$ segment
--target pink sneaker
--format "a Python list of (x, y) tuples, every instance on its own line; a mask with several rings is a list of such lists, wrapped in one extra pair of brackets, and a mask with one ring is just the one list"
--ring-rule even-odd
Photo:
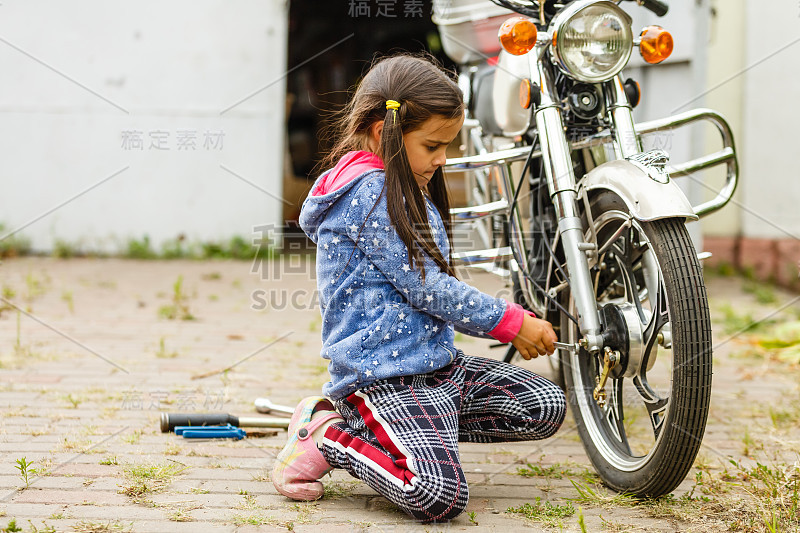
[[(277, 457), (272, 473), (272, 481), (277, 491), (285, 496), (297, 500), (309, 501), (319, 499), (323, 494), (323, 486), (319, 479), (332, 470), (322, 454), (311, 437), (314, 430), (334, 418), (343, 419), (333, 409), (332, 403), (322, 397), (308, 397), (300, 402), (291, 418), (288, 430), (288, 442)], [(313, 413), (321, 410), (332, 412), (311, 421)]]

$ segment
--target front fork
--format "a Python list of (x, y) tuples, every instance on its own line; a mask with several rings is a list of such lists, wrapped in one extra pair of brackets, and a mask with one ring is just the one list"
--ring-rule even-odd
[[(584, 240), (584, 232), (579, 211), (575, 177), (569, 146), (566, 139), (558, 95), (549, 61), (531, 52), (530, 57), (530, 73), (538, 73), (541, 99), (535, 111), (535, 118), (550, 197), (555, 207), (562, 244), (566, 258), (570, 289), (576, 306), (583, 347), (592, 354), (601, 351), (604, 343), (601, 334), (601, 326), (586, 254), (594, 250), (596, 243), (589, 243)], [(604, 96), (609, 119), (612, 125), (618, 159), (623, 158), (642, 151), (635, 131), (631, 108), (628, 102), (619, 75), (612, 80), (604, 84)]]

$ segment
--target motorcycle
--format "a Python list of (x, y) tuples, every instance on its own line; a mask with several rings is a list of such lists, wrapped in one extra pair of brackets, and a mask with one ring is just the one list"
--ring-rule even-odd
[[(470, 224), (483, 249), (460, 252), (453, 258), (461, 265), (493, 272), (514, 286), (514, 300), (553, 323), (562, 343), (550, 359), (556, 381), (564, 388), (580, 439), (598, 475), (608, 487), (640, 497), (656, 497), (669, 493), (684, 480), (699, 450), (708, 416), (712, 377), (711, 324), (700, 261), (685, 224), (722, 208), (734, 193), (739, 173), (731, 128), (721, 115), (709, 109), (698, 109), (637, 125), (632, 114), (642, 92), (637, 81), (621, 77), (635, 46), (647, 62), (655, 64), (669, 57), (673, 43), (668, 31), (653, 25), (634, 35), (630, 16), (615, 1), (435, 0), (434, 16), (445, 52), (459, 64), (459, 80), (468, 108), (461, 139), (465, 155), (446, 162), (447, 174), (462, 173), (466, 179), (469, 205), (451, 209), (453, 222)], [(703, 121), (711, 122), (722, 135), (722, 150), (681, 164), (669, 165), (669, 154), (660, 148), (643, 152), (641, 136), (669, 131)], [(727, 166), (727, 181), (713, 200), (693, 206), (674, 180), (716, 165)], [(633, 0), (662, 16), (669, 7), (659, 0)], [(506, 354), (507, 362), (516, 359), (513, 345)]]

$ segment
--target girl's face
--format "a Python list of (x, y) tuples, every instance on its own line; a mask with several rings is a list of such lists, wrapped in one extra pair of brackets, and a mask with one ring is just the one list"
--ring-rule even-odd
[(448, 146), (458, 135), (464, 120), (463, 116), (453, 119), (435, 115), (422, 123), (419, 128), (404, 134), (403, 138), (410, 166), (420, 188), (424, 188), (428, 183), (437, 169), (446, 163), (446, 150)]
[[(434, 115), (421, 124), (418, 128), (403, 135), (404, 142), (410, 166), (420, 188), (424, 188), (428, 183), (437, 169), (445, 164), (447, 147), (458, 135), (464, 120), (463, 116), (453, 119), (438, 115)], [(383, 122), (381, 121), (372, 125), (369, 147), (373, 153), (377, 153)]]

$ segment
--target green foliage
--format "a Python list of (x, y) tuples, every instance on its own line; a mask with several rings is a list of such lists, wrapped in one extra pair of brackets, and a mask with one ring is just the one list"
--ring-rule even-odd
[(241, 236), (234, 236), (226, 241), (211, 241), (195, 243), (189, 243), (182, 233), (174, 239), (167, 240), (162, 245), (160, 254), (152, 248), (149, 236), (145, 235), (141, 240), (132, 239), (128, 241), (124, 257), (136, 259), (234, 259), (239, 260), (268, 259), (276, 256), (275, 250), (269, 242), (264, 241), (253, 243), (249, 240)]
[(162, 245), (162, 252), (159, 258), (166, 259), (178, 259), (189, 258), (192, 254), (185, 242), (185, 236), (181, 233), (177, 238), (165, 241)]
[(34, 461), (27, 461), (26, 456), (16, 460), (15, 468), (19, 470), (20, 474), (19, 475), (25, 484), (25, 488), (29, 487), (32, 480), (31, 478), (37, 474), (37, 470), (32, 467)]
[(722, 326), (726, 333), (731, 334), (738, 334), (748, 332), (753, 332), (775, 323), (775, 319), (756, 320), (748, 313), (739, 314), (730, 304), (720, 305), (720, 310), (723, 314)]
[(15, 519), (11, 519), (7, 524), (5, 528), (0, 529), (0, 533), (14, 533), (24, 531), (18, 525), (17, 527), (16, 521)]
[(48, 525), (43, 521), (41, 528), (36, 527), (31, 520), (28, 520), (29, 524), (29, 529), (30, 533), (56, 533), (56, 529), (52, 526)]
[(173, 285), (173, 292), (171, 304), (160, 307), (158, 312), (159, 316), (171, 320), (179, 319), (182, 320), (194, 320), (195, 318), (191, 313), (189, 307), (189, 296), (183, 292), (183, 275), (177, 277), (177, 279)]
[(125, 485), (121, 488), (120, 492), (132, 498), (140, 498), (145, 495), (162, 491), (170, 484), (175, 477), (187, 469), (175, 463), (162, 463), (160, 464), (132, 464), (124, 466), (123, 471), (126, 481)]
[(77, 245), (61, 239), (56, 239), (53, 246), (52, 255), (53, 257), (65, 259), (75, 257), (81, 254)]
[(155, 353), (156, 357), (161, 358), (174, 358), (178, 356), (178, 351), (171, 351), (166, 348), (165, 339), (164, 337), (160, 337), (159, 342), (159, 347)]
[(152, 248), (149, 236), (145, 234), (142, 240), (130, 239), (127, 244), (127, 251), (124, 256), (131, 259), (153, 259), (157, 258), (157, 255)]
[(743, 291), (753, 295), (758, 303), (765, 305), (775, 303), (777, 299), (774, 288), (769, 284), (750, 280), (744, 283), (742, 287)]
[(560, 479), (564, 476), (573, 475), (573, 472), (567, 468), (563, 468), (557, 464), (544, 468), (538, 465), (534, 465), (528, 462), (526, 467), (519, 467), (516, 473), (521, 476), (528, 477), (543, 477), (556, 479)]
[(545, 524), (552, 527), (560, 525), (563, 518), (569, 517), (575, 514), (575, 509), (569, 501), (566, 505), (556, 504), (552, 504), (546, 501), (542, 502), (540, 497), (536, 497), (535, 504), (526, 503), (516, 508), (509, 507), (506, 512), (518, 514), (528, 519)]
[(26, 255), (31, 252), (30, 240), (16, 233), (7, 237), (3, 238), (8, 232), (8, 230), (4, 224), (0, 223), (0, 258), (11, 258)]
[(582, 508), (579, 507), (578, 512), (578, 523), (582, 533), (587, 533), (587, 529), (583, 513)]

